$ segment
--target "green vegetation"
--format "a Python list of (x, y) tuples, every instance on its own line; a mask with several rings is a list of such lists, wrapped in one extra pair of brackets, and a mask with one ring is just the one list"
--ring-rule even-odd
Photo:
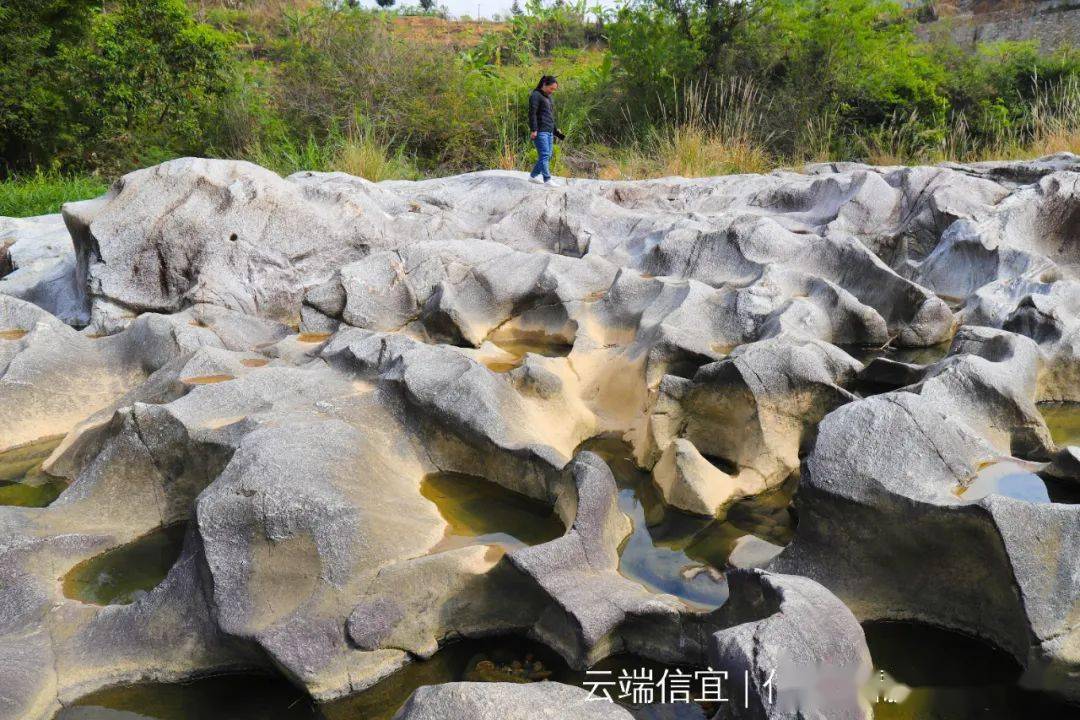
[(249, 159), (284, 173), (304, 169), (345, 171), (380, 181), (493, 167), (526, 169), (533, 154), (525, 125), (524, 100), (541, 72), (560, 75), (559, 120), (570, 137), (555, 156), (556, 172), (610, 178), (731, 173), (828, 159), (905, 163), (1036, 155), (1061, 150), (1080, 151), (1080, 51), (1067, 48), (1048, 55), (1029, 42), (960, 47), (942, 31), (924, 39), (914, 32), (920, 10), (881, 0), (632, 0), (615, 10), (589, 9), (583, 0), (529, 0), (501, 22), (452, 22), (428, 5), (369, 11), (341, 0), (8, 0), (0, 8), (0, 178), (0, 215), (54, 210), (60, 200), (95, 193), (105, 180), (137, 167), (185, 154)]
[(106, 191), (108, 185), (98, 176), (67, 176), (56, 173), (37, 172), (25, 177), (18, 176), (10, 177), (4, 182), (0, 182), (0, 216), (25, 217), (58, 212), (62, 203), (69, 201), (95, 197)]

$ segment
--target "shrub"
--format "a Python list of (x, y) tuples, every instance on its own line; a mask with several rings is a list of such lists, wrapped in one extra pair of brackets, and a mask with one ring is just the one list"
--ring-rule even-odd
[(84, 39), (91, 14), (96, 4), (95, 0), (6, 0), (0, 6), (0, 173), (48, 163), (56, 146), (67, 132), (64, 120), (71, 102), (58, 78), (61, 66), (59, 55), (63, 49)]
[(230, 53), (227, 37), (206, 25), (197, 23), (183, 0), (116, 0), (109, 11), (95, 14), (86, 43), (64, 49), (63, 56), (69, 78), (63, 83), (70, 98), (69, 130), (77, 135), (77, 144), (62, 149), (75, 165), (122, 168), (159, 162), (179, 154), (197, 153), (213, 135), (213, 130), (205, 123), (219, 99), (231, 90)]
[[(124, 169), (203, 149), (214, 134), (205, 121), (214, 105), (231, 89), (231, 54), (228, 38), (208, 26), (197, 23), (183, 0), (116, 0), (100, 10), (74, 0), (16, 0), (13, 6), (0, 8), (0, 35), (5, 43), (5, 61), (0, 64), (0, 127), (4, 129), (3, 158), (8, 169), (57, 164), (70, 168)], [(13, 47), (20, 57), (7, 62), (7, 51)]]
[(887, 0), (635, 0), (615, 10), (588, 10), (581, 0), (550, 5), (531, 0), (502, 26), (471, 26), (445, 43), (415, 36), (418, 25), (401, 17), (419, 9), (365, 10), (346, 0), (196, 0), (197, 17), (179, 0), (9, 0), (0, 7), (0, 174), (42, 167), (110, 175), (183, 154), (247, 158), (286, 173), (302, 169), (343, 169), (375, 179), (496, 167), (528, 169), (533, 152), (526, 127), (526, 99), (539, 74), (559, 74), (558, 121), (570, 138), (558, 148), (558, 172), (624, 177), (677, 173), (695, 175), (763, 169), (769, 164), (844, 159), (914, 162), (1013, 156), (1077, 147), (1080, 52), (1071, 49), (1047, 56), (1030, 43), (1002, 43), (965, 48), (939, 32), (926, 42), (912, 28), (916, 13)]

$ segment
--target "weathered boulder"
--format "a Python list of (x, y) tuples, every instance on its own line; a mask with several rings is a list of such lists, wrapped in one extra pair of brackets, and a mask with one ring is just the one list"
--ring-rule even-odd
[(709, 652), (710, 667), (727, 672), (733, 695), (730, 702), (722, 703), (715, 719), (734, 718), (744, 719), (819, 718), (861, 720), (873, 716), (860, 693), (871, 672), (870, 656), (861, 627), (848, 608), (822, 586), (805, 578), (777, 575), (758, 570), (742, 570), (729, 572), (730, 599), (718, 613), (726, 627), (713, 635)]
[[(1069, 567), (1080, 521), (1080, 506), (1056, 503), (1030, 465), (1008, 458), (1009, 452), (1047, 453), (1047, 431), (1034, 406), (1038, 353), (1030, 340), (998, 331), (968, 327), (957, 339), (950, 356), (929, 368), (928, 379), (915, 386), (844, 405), (823, 419), (798, 494), (799, 523), (793, 543), (769, 567), (813, 578), (837, 594), (860, 619), (916, 620), (982, 637), (1013, 654), (1024, 667), (1026, 685), (1078, 698), (1080, 689), (1064, 669), (1074, 663), (1071, 611), (1080, 596), (1080, 587)], [(930, 587), (948, 587), (948, 592), (928, 592)]]
[[(1076, 631), (1078, 506), (1064, 502), (1080, 468), (1073, 450), (1055, 445), (1036, 403), (1080, 399), (1080, 260), (1073, 241), (1080, 160), (1063, 155), (1023, 163), (877, 168), (848, 162), (741, 177), (614, 182), (581, 180), (539, 191), (520, 173), (497, 171), (415, 182), (372, 183), (337, 172), (280, 176), (244, 162), (184, 159), (127, 175), (102, 198), (65, 207), (66, 240), (55, 217), (1, 223), (0, 296), (0, 452), (64, 435), (44, 468), (64, 490), (47, 508), (0, 506), (0, 656), (13, 667), (0, 678), (0, 719), (44, 719), (88, 692), (137, 681), (170, 682), (235, 670), (273, 671), (320, 701), (352, 695), (464, 638), (509, 634), (545, 643), (578, 671), (615, 654), (729, 672), (750, 706), (723, 706), (719, 718), (865, 718), (858, 691), (869, 665), (859, 619), (915, 620), (984, 637), (1021, 661), (1026, 686), (1080, 700)], [(608, 703), (578, 703), (585, 691), (551, 683), (531, 686), (448, 684), (416, 692), (399, 717), (629, 716)], [(159, 533), (184, 533), (168, 570), (121, 603), (100, 604), (68, 586), (71, 575)], [(555, 530), (529, 546), (506, 527), (464, 532), (446, 503), (458, 498), (435, 478), (459, 473), (540, 513)], [(670, 594), (704, 573), (731, 590), (727, 602), (710, 611)], [(669, 563), (666, 585), (638, 582), (625, 554), (629, 546)], [(610, 438), (640, 474), (617, 481), (598, 453)], [(738, 524), (789, 525), (788, 493), (798, 484), (794, 543)], [(748, 499), (767, 491), (782, 504), (762, 510)], [(674, 708), (652, 707), (641, 717), (667, 717)]]
[[(668, 502), (691, 511), (722, 516), (734, 501), (776, 487), (799, 468), (799, 450), (812, 439), (817, 422), (834, 408), (856, 397), (842, 387), (852, 382), (860, 364), (835, 346), (816, 341), (800, 342), (781, 337), (739, 347), (726, 359), (700, 367), (691, 379), (667, 375), (660, 384), (659, 397), (650, 416), (650, 438), (653, 445), (654, 478)], [(695, 478), (687, 483), (688, 472)]]
[(0, 419), (0, 451), (50, 436), (63, 435), (83, 419), (108, 406), (144, 381), (161, 366), (202, 340), (184, 337), (183, 331), (174, 331), (173, 321), (156, 322), (149, 316), (139, 319), (128, 333), (98, 339), (79, 333), (39, 307), (0, 293)]
[(10, 295), (35, 304), (66, 323), (77, 326), (85, 325), (90, 319), (84, 291), (77, 281), (75, 270), (75, 255), (70, 236), (61, 216), (56, 214), (27, 218), (0, 218), (0, 294)]
[(668, 504), (692, 513), (713, 516), (734, 499), (754, 494), (760, 487), (743, 487), (737, 484), (734, 478), (705, 459), (691, 442), (683, 438), (677, 438), (668, 444), (657, 464), (653, 469), (653, 478)]
[(681, 604), (672, 596), (655, 596), (644, 587), (618, 574), (618, 546), (630, 530), (627, 518), (619, 512), (615, 497), (615, 484), (610, 470), (596, 454), (585, 452), (575, 458), (572, 469), (577, 491), (576, 511), (573, 525), (566, 535), (549, 543), (516, 551), (510, 555), (511, 562), (540, 586), (554, 600), (534, 626), (533, 633), (575, 664), (588, 666), (608, 655), (623, 651), (662, 655), (671, 651), (658, 644), (652, 647), (638, 646), (635, 641), (649, 642), (650, 638), (617, 633), (623, 625), (638, 622), (668, 624), (678, 631)]
[(300, 303), (306, 288), (328, 279), (337, 268), (366, 254), (375, 235), (365, 209), (350, 198), (291, 182), (250, 163), (188, 158), (124, 175), (103, 198), (64, 205), (63, 214), (75, 245), (78, 280), (85, 285), (91, 312), (91, 327), (100, 332), (114, 332), (142, 312), (175, 312), (195, 303), (207, 303), (288, 323), (299, 322)]

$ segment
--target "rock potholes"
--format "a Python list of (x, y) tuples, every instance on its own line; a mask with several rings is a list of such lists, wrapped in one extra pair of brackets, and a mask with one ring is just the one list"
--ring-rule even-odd
[[(372, 183), (336, 173), (282, 177), (246, 163), (185, 158), (127, 175), (100, 199), (66, 205), (62, 217), (3, 222), (9, 267), (0, 288), (0, 655), (11, 669), (0, 682), (0, 718), (99, 717), (92, 712), (139, 712), (140, 689), (223, 674), (270, 674), (314, 716), (527, 717), (538, 706), (555, 708), (555, 717), (654, 717), (668, 707), (585, 705), (584, 670), (613, 663), (728, 671), (739, 703), (685, 704), (686, 717), (867, 718), (885, 694), (924, 699), (900, 678), (875, 695), (864, 623), (905, 622), (975, 637), (1016, 665), (1008, 683), (1051, 703), (1079, 702), (1077, 634), (1080, 451), (1069, 428), (1080, 427), (1077, 326), (1080, 159), (1065, 155), (1025, 163), (909, 168), (827, 165), (769, 175), (625, 182), (572, 181), (562, 189), (535, 189), (519, 173), (491, 172), (417, 182)], [(536, 647), (505, 659), (496, 648), (427, 675), (469, 644), (527, 642)]]

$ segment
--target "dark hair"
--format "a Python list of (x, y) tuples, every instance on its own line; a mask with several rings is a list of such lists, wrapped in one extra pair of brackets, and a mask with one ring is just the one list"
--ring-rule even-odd
[(542, 75), (535, 89), (538, 90), (542, 90), (543, 87), (548, 86), (552, 84), (557, 83), (557, 77), (553, 75)]

